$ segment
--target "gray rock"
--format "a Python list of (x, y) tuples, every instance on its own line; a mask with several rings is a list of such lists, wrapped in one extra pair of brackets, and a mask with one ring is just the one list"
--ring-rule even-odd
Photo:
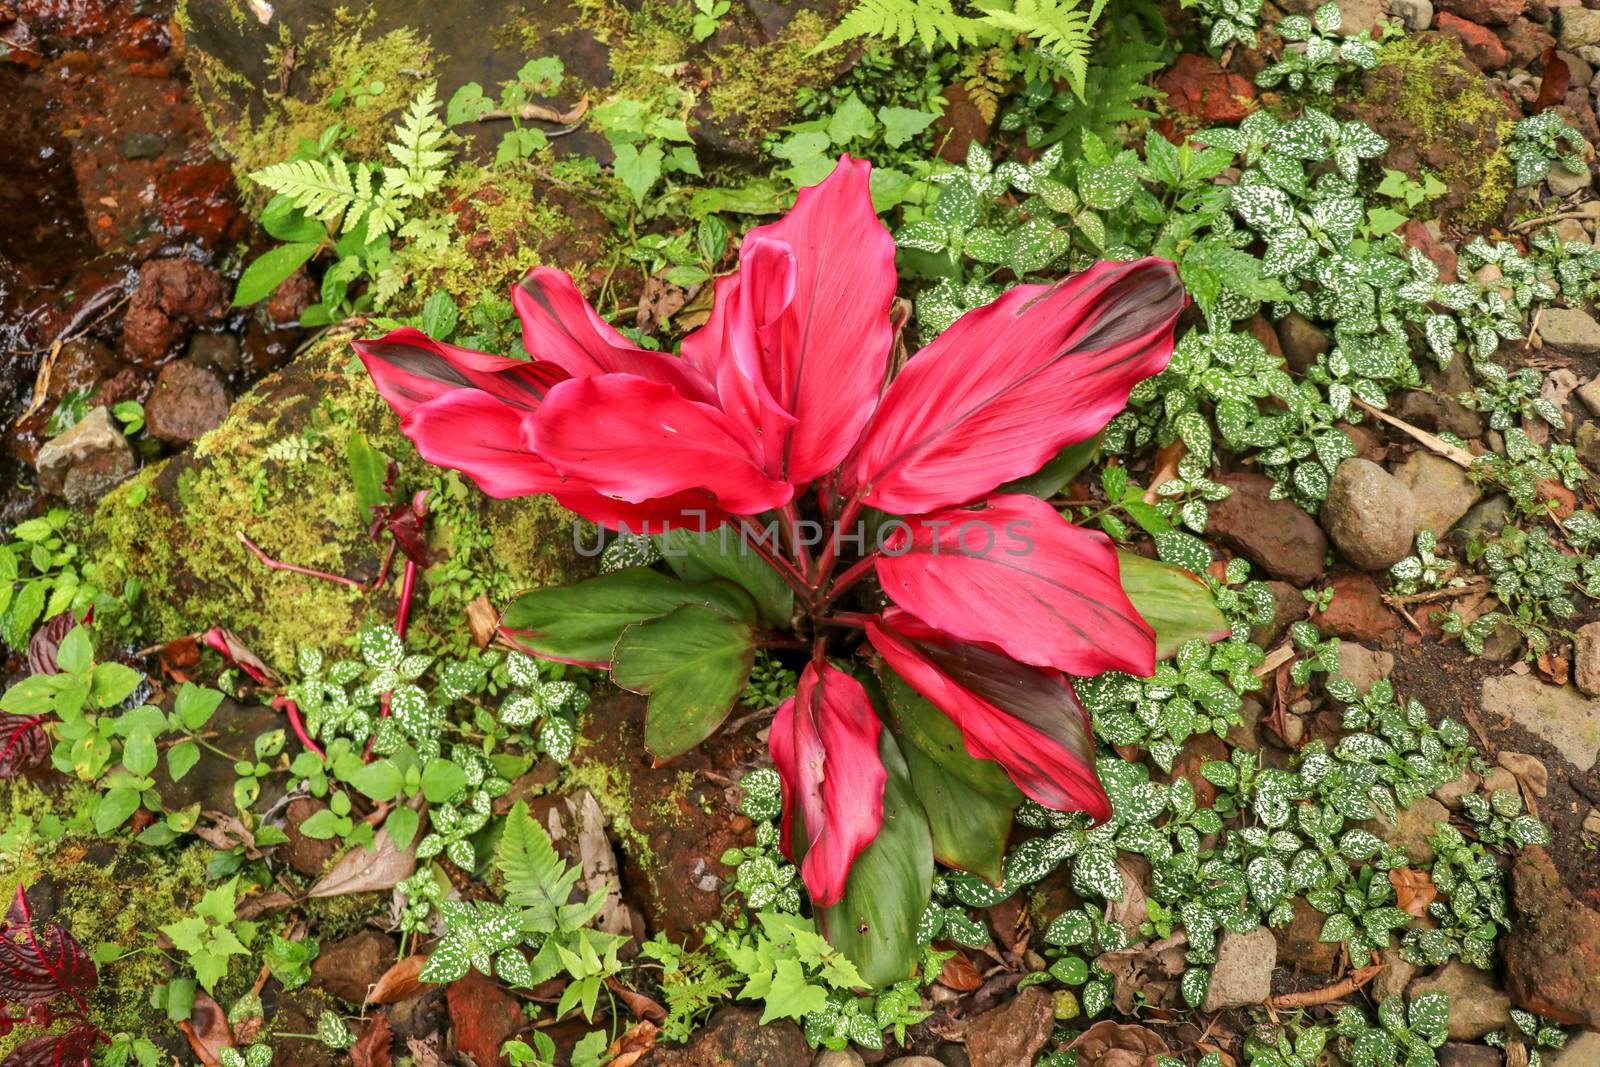
[(1340, 664), (1339, 677), (1353, 685), (1361, 693), (1365, 693), (1378, 680), (1388, 677), (1394, 666), (1394, 658), (1390, 653), (1372, 650), (1352, 641), (1341, 641), (1338, 652)]
[(813, 1063), (813, 1067), (865, 1067), (864, 1061), (860, 1055), (852, 1049), (838, 1051), (825, 1049), (821, 1052)]
[(1592, 175), (1587, 168), (1581, 171), (1571, 171), (1558, 162), (1552, 165), (1546, 179), (1546, 183), (1552, 194), (1557, 197), (1566, 197), (1592, 186)]
[(940, 1061), (932, 1057), (924, 1056), (908, 1056), (898, 1058), (887, 1063), (884, 1067), (946, 1067)]
[(1418, 32), (1428, 29), (1434, 19), (1434, 8), (1430, 0), (1393, 0), (1390, 6), (1391, 12), (1403, 21), (1407, 29)]
[(1365, 570), (1386, 569), (1410, 553), (1415, 529), (1415, 509), (1410, 490), (1380, 465), (1355, 456), (1341, 463), (1331, 482), (1327, 498), (1321, 509), (1321, 524), (1336, 546), (1357, 566)]
[(1556, 1053), (1544, 1052), (1542, 1056), (1546, 1067), (1591, 1067), (1596, 1064), (1600, 1064), (1600, 1034), (1592, 1031), (1582, 1031), (1571, 1036), (1565, 1046)]
[(123, 146), (123, 157), (130, 160), (156, 158), (166, 150), (167, 142), (161, 135), (147, 132), (131, 132), (124, 135)]
[(1590, 421), (1579, 426), (1575, 435), (1574, 447), (1577, 458), (1593, 473), (1600, 473), (1600, 422)]
[(1372, 989), (1374, 999), (1379, 1003), (1392, 997), (1403, 994), (1407, 986), (1420, 972), (1420, 968), (1406, 961), (1397, 949), (1390, 947), (1381, 951), (1381, 962), (1387, 966), (1374, 980)]
[(1342, 18), (1341, 28), (1338, 32), (1340, 36), (1353, 36), (1362, 32), (1372, 30), (1384, 16), (1384, 8), (1382, 0), (1337, 0)]
[(1437, 1052), (1438, 1067), (1503, 1067), (1502, 1055), (1498, 1049), (1484, 1044), (1471, 1044), (1456, 1042), (1446, 1042)]
[(1540, 317), (1538, 331), (1545, 345), (1573, 355), (1600, 355), (1600, 325), (1593, 316), (1579, 309), (1571, 308), (1546, 308)]
[(1475, 792), (1482, 781), (1481, 777), (1475, 772), (1469, 769), (1463, 769), (1461, 775), (1456, 779), (1441, 786), (1432, 793), (1432, 797), (1450, 810), (1454, 811), (1462, 809), (1461, 798), (1465, 795)]
[(1507, 622), (1498, 623), (1484, 640), (1482, 658), (1488, 661), (1506, 663), (1520, 658), (1525, 644), (1523, 634), (1513, 625)]
[(1576, 687), (1547, 685), (1532, 675), (1513, 675), (1485, 679), (1480, 704), (1483, 710), (1511, 719), (1548, 743), (1581, 773), (1590, 770), (1600, 752), (1600, 699), (1585, 697)]
[(1482, 496), (1482, 491), (1459, 465), (1425, 450), (1417, 450), (1395, 468), (1394, 476), (1410, 490), (1413, 499), (1416, 531), (1429, 530), (1441, 537), (1463, 517)]
[(1449, 997), (1448, 1037), (1457, 1041), (1474, 1041), (1510, 1024), (1510, 1000), (1506, 993), (1497, 987), (1488, 973), (1457, 960), (1427, 976), (1413, 981), (1407, 990), (1410, 997), (1432, 992), (1445, 992)]
[(1397, 822), (1392, 826), (1384, 826), (1380, 834), (1389, 844), (1404, 850), (1415, 867), (1431, 864), (1435, 857), (1435, 850), (1426, 838), (1436, 832), (1436, 823), (1449, 821), (1449, 811), (1438, 801), (1430, 797), (1421, 797), (1408, 808), (1400, 810)]
[(1575, 390), (1575, 394), (1586, 409), (1592, 414), (1600, 416), (1600, 377), (1597, 377)]
[(1317, 357), (1329, 351), (1331, 346), (1326, 333), (1296, 312), (1291, 312), (1277, 324), (1276, 331), (1286, 360), (1293, 371), (1303, 373), (1313, 365)]
[(101, 406), (93, 409), (66, 432), (44, 444), (37, 455), (36, 466), (41, 487), (75, 505), (90, 504), (134, 472), (136, 461), (133, 451), (120, 429), (114, 423), (107, 408)]
[(1247, 934), (1225, 932), (1217, 944), (1217, 958), (1202, 1011), (1209, 1012), (1260, 1004), (1271, 995), (1271, 977), (1277, 962), (1277, 942), (1271, 930), (1265, 927), (1260, 927)]
[(1600, 696), (1600, 622), (1590, 622), (1576, 631), (1574, 665), (1574, 684), (1583, 693), (1589, 696)]
[(1490, 535), (1498, 533), (1511, 518), (1514, 504), (1510, 497), (1504, 494), (1497, 494), (1473, 506), (1457, 524), (1454, 532), (1463, 544), (1474, 535)]
[(1559, 12), (1559, 40), (1563, 48), (1570, 51), (1576, 51), (1592, 46), (1600, 45), (1600, 11), (1571, 6), (1562, 8)]

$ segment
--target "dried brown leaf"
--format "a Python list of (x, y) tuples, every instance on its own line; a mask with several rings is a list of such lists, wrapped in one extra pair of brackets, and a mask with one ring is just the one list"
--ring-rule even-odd
[(379, 1012), (371, 1017), (361, 1035), (349, 1051), (353, 1067), (392, 1067), (391, 1047), (392, 1034), (387, 1012)]
[(312, 887), (307, 896), (319, 898), (357, 893), (389, 890), (415, 871), (415, 858), (411, 850), (399, 850), (386, 830), (379, 830), (375, 836), (372, 852), (358, 845), (345, 853), (328, 873)]
[(219, 1053), (222, 1049), (235, 1047), (234, 1036), (223, 1009), (215, 1000), (203, 991), (197, 991), (189, 1020), (179, 1023), (179, 1029), (183, 1032), (196, 1056), (205, 1067), (220, 1067)]
[(413, 954), (402, 959), (390, 966), (371, 987), (366, 1000), (367, 1004), (391, 1004), (407, 999), (419, 992), (424, 985), (418, 977), (428, 958), (423, 954)]

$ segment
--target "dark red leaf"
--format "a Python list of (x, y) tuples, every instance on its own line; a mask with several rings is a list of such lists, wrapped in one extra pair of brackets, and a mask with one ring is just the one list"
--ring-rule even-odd
[(3, 1062), (0, 1067), (87, 1067), (96, 1044), (102, 1042), (109, 1043), (109, 1039), (95, 1026), (84, 1023), (62, 1034), (50, 1034), (32, 1038), (19, 1044)]
[(235, 1037), (224, 1011), (216, 1001), (202, 990), (196, 993), (190, 1019), (179, 1023), (179, 1028), (185, 1035), (192, 1049), (204, 1067), (220, 1067), (220, 1053), (222, 1049), (236, 1047)]
[(360, 1037), (350, 1049), (352, 1067), (391, 1067), (392, 1061), (391, 1051), (392, 1031), (386, 1011), (373, 1015)]
[(1557, 53), (1555, 47), (1546, 50), (1543, 56), (1544, 73), (1537, 98), (1530, 112), (1536, 114), (1562, 102), (1565, 98), (1571, 83), (1571, 76), (1569, 66)]
[(272, 671), (233, 632), (214, 626), (202, 635), (203, 642), (226, 660), (242, 669), (251, 679), (259, 684), (270, 684), (274, 681)]
[(78, 622), (74, 613), (70, 610), (55, 614), (35, 631), (29, 641), (27, 651), (27, 662), (31, 673), (50, 675), (59, 673), (57, 654), (60, 643)]
[(25, 767), (38, 765), (50, 752), (50, 740), (41, 727), (42, 722), (51, 721), (51, 716), (23, 716), (0, 712), (0, 780), (12, 777)]
[(0, 932), (0, 1000), (24, 1006), (45, 1004), (63, 994), (72, 997), (82, 1011), (85, 1006), (84, 993), (96, 987), (97, 975), (95, 965), (69, 932), (54, 923), (35, 928), (23, 889), (19, 886)]

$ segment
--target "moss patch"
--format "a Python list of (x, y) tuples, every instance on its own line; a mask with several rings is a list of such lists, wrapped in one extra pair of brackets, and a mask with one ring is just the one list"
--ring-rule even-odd
[(226, 421), (186, 453), (146, 470), (101, 501), (90, 522), (89, 551), (108, 587), (118, 588), (126, 577), (141, 581), (144, 594), (135, 616), (143, 640), (153, 643), (220, 624), (240, 634), (269, 664), (288, 666), (299, 644), (330, 648), (357, 633), (367, 618), (392, 619), (397, 582), (371, 593), (288, 572), (268, 570), (254, 558), (238, 537), (242, 532), (274, 558), (362, 580), (377, 576), (381, 549), (368, 536), (345, 460), (347, 443), (357, 432), (398, 462), (406, 489), (432, 488), (443, 504), (430, 524), (430, 543), (439, 561), (420, 584), (415, 627), (422, 642), (446, 647), (465, 640), (464, 604), (482, 592), (502, 604), (520, 589), (572, 579), (585, 571), (571, 541), (571, 516), (543, 497), (493, 502), (457, 475), (426, 465), (399, 432), (397, 421), (348, 351), (352, 330), (333, 330), (304, 356), (239, 399)]
[(1359, 97), (1343, 110), (1368, 122), (1391, 143), (1382, 165), (1414, 175), (1430, 169), (1450, 188), (1438, 207), (1460, 225), (1477, 226), (1496, 218), (1504, 208), (1514, 186), (1514, 165), (1503, 149), (1516, 119), (1507, 102), (1494, 91), (1489, 80), (1467, 61), (1456, 38), (1423, 32), (1386, 45), (1380, 52), (1380, 66), (1365, 76)]
[(757, 140), (793, 117), (797, 89), (831, 80), (832, 67), (825, 59), (808, 55), (824, 37), (830, 27), (812, 10), (800, 10), (771, 44), (730, 45), (713, 52), (704, 65), (717, 73), (706, 90), (712, 119), (729, 132)]

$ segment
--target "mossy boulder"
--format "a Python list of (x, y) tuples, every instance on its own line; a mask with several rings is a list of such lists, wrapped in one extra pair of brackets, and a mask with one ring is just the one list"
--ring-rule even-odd
[(1340, 109), (1344, 117), (1364, 120), (1388, 140), (1390, 147), (1381, 165), (1415, 176), (1429, 171), (1449, 188), (1433, 208), (1462, 226), (1479, 226), (1500, 216), (1514, 189), (1514, 164), (1504, 150), (1519, 112), (1485, 75), (1466, 59), (1458, 39), (1430, 32), (1410, 36), (1381, 48), (1379, 66), (1364, 76), (1358, 96)]
[(378, 575), (384, 548), (368, 536), (368, 516), (361, 514), (347, 459), (348, 444), (357, 434), (398, 463), (404, 490), (432, 489), (428, 536), (434, 560), (418, 586), (412, 629), (423, 644), (459, 645), (467, 639), (466, 603), (485, 593), (501, 607), (521, 589), (577, 579), (589, 570), (573, 545), (572, 516), (544, 497), (492, 501), (461, 475), (431, 467), (416, 454), (348, 347), (356, 328), (339, 327), (324, 335), (309, 351), (241, 397), (225, 421), (186, 452), (145, 470), (100, 501), (89, 522), (89, 550), (107, 588), (120, 588), (128, 577), (143, 585), (135, 616), (139, 641), (153, 644), (219, 624), (241, 635), (270, 665), (289, 666), (298, 645), (329, 648), (353, 636), (368, 619), (393, 619), (397, 581), (370, 592), (261, 565), (240, 538), (242, 533), (273, 558), (366, 582)]

